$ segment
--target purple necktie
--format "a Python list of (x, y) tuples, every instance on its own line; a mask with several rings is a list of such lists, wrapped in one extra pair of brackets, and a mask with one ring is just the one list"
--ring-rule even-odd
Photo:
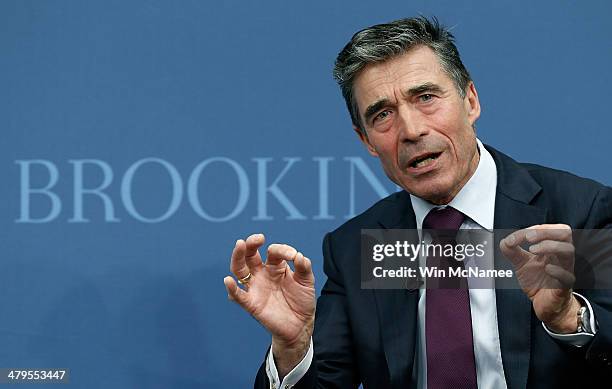
[[(426, 316), (425, 325), (426, 331), (427, 385), (428, 389), (477, 389), (477, 383), (470, 308), (469, 293), (465, 279), (442, 279), (436, 288), (427, 288), (426, 293)], [(451, 207), (440, 209), (432, 209), (426, 217), (423, 223), (423, 229), (439, 230), (432, 232), (432, 243), (445, 244), (449, 243), (456, 244), (456, 233), (466, 217), (462, 213)], [(427, 266), (437, 266), (439, 270), (459, 266), (463, 267), (462, 263), (448, 258), (430, 258), (427, 259)]]

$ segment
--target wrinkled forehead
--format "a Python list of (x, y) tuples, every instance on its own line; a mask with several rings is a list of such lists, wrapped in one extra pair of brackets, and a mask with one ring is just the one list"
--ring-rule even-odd
[(386, 61), (367, 65), (356, 75), (353, 87), (353, 93), (360, 112), (372, 102), (382, 99), (393, 100), (405, 95), (408, 90), (427, 84), (435, 84), (444, 87), (452, 84), (452, 80), (447, 75), (434, 52), (428, 47), (423, 46), (413, 49), (404, 54), (392, 58)]

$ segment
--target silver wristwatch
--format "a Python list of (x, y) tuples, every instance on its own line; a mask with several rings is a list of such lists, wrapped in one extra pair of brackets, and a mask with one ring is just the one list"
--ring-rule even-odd
[(590, 324), (590, 313), (588, 309), (584, 304), (579, 309), (577, 315), (577, 333), (582, 333), (584, 332), (589, 333), (593, 333)]

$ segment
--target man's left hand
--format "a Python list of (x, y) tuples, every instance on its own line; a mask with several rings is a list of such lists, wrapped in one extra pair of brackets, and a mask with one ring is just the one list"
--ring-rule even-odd
[[(509, 235), (500, 242), (500, 248), (502, 252), (514, 265), (517, 278), (522, 289), (532, 302), (536, 316), (552, 331), (558, 333), (572, 333), (577, 331), (577, 313), (580, 307), (580, 302), (572, 295), (572, 287), (575, 281), (574, 272), (574, 246), (572, 242), (572, 230), (568, 225), (560, 224), (546, 224), (532, 226), (528, 228), (516, 231)], [(520, 246), (530, 244), (527, 250)]]

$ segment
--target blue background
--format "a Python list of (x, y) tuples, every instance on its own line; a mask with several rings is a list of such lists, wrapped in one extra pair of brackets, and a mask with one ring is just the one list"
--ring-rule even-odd
[[(1, 1), (0, 5), (0, 267), (0, 367), (69, 367), (73, 387), (102, 388), (249, 388), (269, 342), (268, 334), (251, 318), (227, 300), (222, 278), (229, 273), (229, 256), (235, 240), (254, 232), (265, 232), (269, 241), (293, 244), (313, 259), (319, 289), (323, 283), (320, 243), (324, 233), (339, 226), (350, 213), (351, 192), (359, 213), (383, 194), (357, 169), (351, 190), (351, 158), (362, 158), (389, 193), (396, 190), (354, 136), (344, 104), (330, 73), (335, 56), (354, 32), (366, 26), (416, 14), (435, 15), (454, 30), (462, 57), (478, 88), (483, 110), (478, 126), (479, 138), (518, 159), (554, 167), (612, 184), (609, 153), (612, 139), (609, 122), (612, 84), (611, 3), (563, 1), (420, 1), (256, 2), (234, 1)], [(214, 222), (197, 215), (187, 199), (188, 178), (199, 163), (215, 156), (229, 159), (245, 170), (249, 190), (243, 210), (229, 220)], [(165, 161), (175, 169), (184, 193), (171, 216), (155, 223), (139, 221), (121, 199), (121, 181), (130, 167), (146, 157)], [(56, 167), (58, 179), (52, 190), (62, 204), (58, 215), (43, 223), (23, 222), (22, 163), (27, 160), (44, 160)], [(244, 191), (229, 164), (217, 161), (203, 170), (197, 187), (202, 208), (215, 218), (229, 214)], [(134, 173), (130, 195), (139, 214), (154, 219), (167, 211), (174, 190), (167, 170), (151, 162)], [(90, 195), (83, 198), (83, 219), (74, 221), (74, 160), (98, 160), (84, 167), (84, 185), (92, 189), (104, 182), (103, 162), (114, 177), (104, 190), (113, 206), (115, 221), (109, 221), (102, 199)], [(303, 217), (293, 217), (271, 193), (267, 193), (267, 220), (260, 220), (257, 162), (254, 158), (267, 158), (268, 185), (287, 166), (287, 158), (300, 158), (277, 184)], [(312, 157), (330, 157), (327, 198), (330, 218), (317, 219), (320, 209), (318, 166)], [(30, 219), (43, 218), (52, 210), (49, 196), (31, 194)], [(49, 170), (40, 164), (31, 167), (30, 187), (39, 188), (49, 182)]]

